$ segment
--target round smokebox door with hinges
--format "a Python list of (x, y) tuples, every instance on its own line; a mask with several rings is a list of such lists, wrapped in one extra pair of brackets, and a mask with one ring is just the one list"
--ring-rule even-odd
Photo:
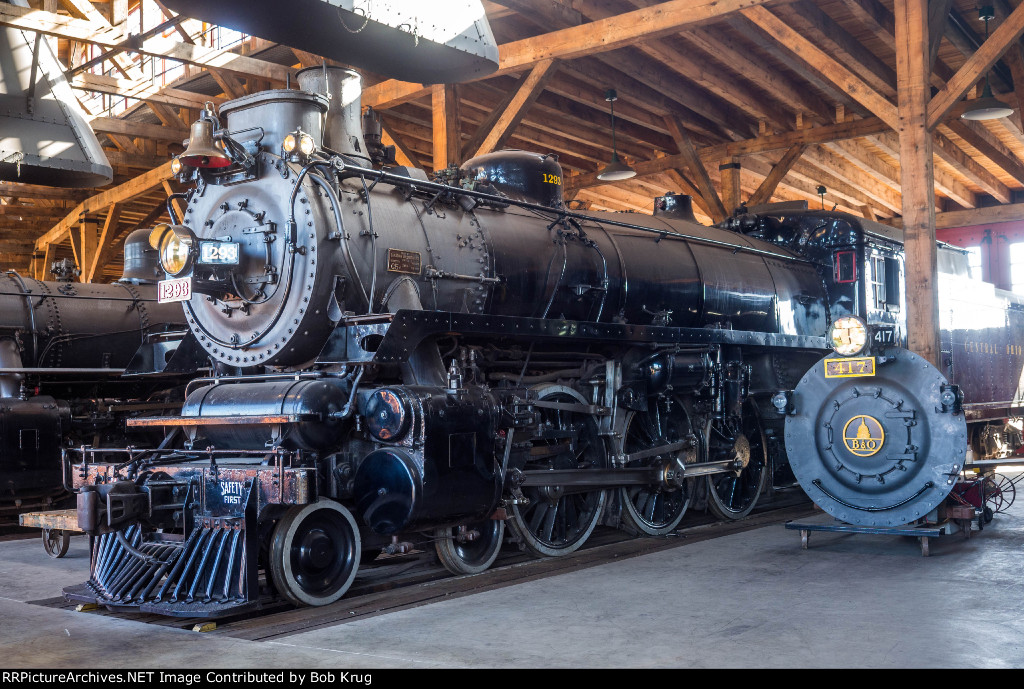
[(964, 463), (967, 445), (966, 421), (959, 409), (959, 394), (932, 364), (908, 350), (891, 350), (874, 365), (859, 368), (842, 365), (851, 360), (832, 354), (816, 364), (805, 374), (792, 394), (794, 414), (786, 418), (785, 437), (792, 469), (801, 486), (817, 505), (843, 522), (866, 526), (899, 526), (918, 520), (936, 508), (951, 490)]

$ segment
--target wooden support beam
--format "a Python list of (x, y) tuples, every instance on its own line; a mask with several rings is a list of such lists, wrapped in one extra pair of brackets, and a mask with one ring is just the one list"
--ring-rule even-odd
[(1010, 190), (992, 173), (957, 146), (940, 131), (934, 131), (933, 136), (933, 150), (934, 154), (951, 166), (958, 172), (1003, 203), (1008, 203), (1012, 200)]
[(720, 181), (722, 192), (722, 203), (726, 211), (726, 217), (732, 214), (734, 210), (741, 205), (741, 163), (739, 159), (734, 157), (722, 161), (719, 165)]
[(88, 283), (87, 274), (97, 251), (99, 236), (99, 219), (92, 217), (87, 217), (82, 219), (79, 225), (79, 240), (74, 248), (78, 248), (75, 254), (76, 262), (80, 270), (79, 281)]
[(790, 78), (782, 70), (774, 69), (749, 53), (749, 48), (737, 42), (727, 33), (721, 30), (695, 29), (684, 33), (683, 37), (686, 42), (694, 45), (725, 65), (738, 75), (755, 84), (797, 109), (817, 116), (824, 122), (828, 123), (834, 120), (833, 110), (832, 106), (810, 89)]
[(52, 187), (5, 181), (0, 181), (0, 197), (28, 198), (60, 200), (73, 199), (77, 201), (83, 199), (86, 195), (84, 191), (67, 189), (59, 189)]
[(677, 187), (674, 191), (691, 196), (696, 203), (711, 217), (712, 213), (706, 206), (702, 195), (695, 185), (679, 170), (671, 169), (664, 173), (672, 183)]
[[(824, 145), (834, 151), (866, 174), (875, 176), (894, 189), (898, 190), (900, 183), (900, 166), (890, 164), (871, 151), (861, 142), (854, 140), (847, 140), (828, 143)], [(933, 167), (935, 189), (965, 208), (973, 208), (977, 203), (974, 192), (953, 175), (937, 167)], [(895, 133), (890, 132), (870, 138), (871, 142), (898, 161), (899, 155), (899, 139)]]
[[(965, 210), (936, 213), (936, 229), (944, 229), (1012, 222), (1017, 223), (1024, 221), (1024, 203), (1008, 204)], [(900, 218), (894, 218), (891, 224), (898, 228), (902, 228), (904, 221)]]
[(64, 242), (69, 235), (71, 228), (75, 226), (83, 216), (98, 213), (115, 203), (123, 202), (140, 195), (160, 185), (162, 181), (173, 178), (169, 161), (157, 168), (85, 200), (79, 204), (59, 223), (35, 241), (36, 250), (44, 250), (48, 244)]
[(1024, 184), (1024, 164), (995, 137), (988, 132), (982, 125), (957, 119), (950, 119), (944, 126), (954, 134), (976, 149), (1008, 174), (1022, 184)]
[[(704, 202), (703, 206), (716, 223), (725, 219), (732, 210), (724, 205), (713, 185), (706, 167), (699, 157), (691, 139), (687, 133), (682, 123), (677, 117), (670, 116), (665, 118), (665, 123), (679, 150), (679, 159), (689, 171), (700, 196)], [(676, 165), (664, 167), (664, 171), (674, 169)]]
[(432, 87), (433, 159), (433, 168), (435, 172), (439, 172), (451, 164), (459, 164), (460, 142), (458, 111), (458, 102), (455, 85), (449, 84), (439, 84)]
[(741, 10), (741, 14), (792, 52), (823, 77), (894, 129), (898, 126), (898, 114), (896, 106), (868, 85), (864, 80), (811, 43), (808, 39), (770, 11), (760, 6)]
[(391, 125), (387, 123), (383, 117), (381, 117), (382, 133), (382, 141), (384, 145), (394, 145), (396, 149), (396, 162), (402, 165), (410, 167), (424, 169), (424, 166), (413, 150), (403, 138), (398, 135)]
[(813, 164), (826, 171), (849, 186), (877, 206), (884, 208), (892, 214), (900, 214), (901, 206), (900, 194), (897, 190), (899, 186), (891, 187), (869, 174), (864, 174), (851, 164), (842, 156), (823, 146), (809, 146), (804, 156), (804, 160)]
[(161, 87), (149, 80), (134, 81), (87, 73), (75, 75), (71, 82), (73, 88), (136, 99), (151, 103), (180, 107), (202, 109), (207, 101), (213, 102), (217, 107), (228, 99), (216, 97), (175, 88)]
[[(488, 78), (502, 74), (517, 73), (545, 59), (571, 59), (611, 51), (645, 39), (658, 38), (674, 33), (685, 27), (701, 26), (741, 9), (763, 4), (766, 0), (670, 0), (656, 5), (501, 45), (499, 49), (499, 68), (497, 72), (479, 78)], [(384, 109), (428, 95), (431, 87), (392, 80), (388, 80), (365, 89), (362, 104)]]
[(115, 203), (108, 207), (106, 217), (98, 236), (95, 249), (87, 259), (86, 265), (82, 267), (82, 282), (94, 282), (99, 269), (109, 261), (112, 252), (110, 246), (117, 229), (123, 208), (123, 204)]
[(848, 68), (876, 92), (888, 99), (895, 96), (895, 72), (882, 60), (864, 46), (862, 42), (853, 36), (814, 3), (809, 0), (801, 0), (784, 8), (786, 21), (796, 29), (802, 26), (806, 27), (804, 33), (812, 42)]
[(148, 155), (141, 153), (131, 153), (108, 149), (104, 149), (105, 156), (110, 164), (115, 168), (122, 167), (130, 168), (151, 169), (161, 165), (169, 159), (165, 156)]
[(928, 29), (927, 0), (895, 0), (897, 63), (902, 203), (906, 260), (907, 323), (909, 348), (936, 366), (940, 366), (940, 350), (936, 277), (937, 267), (932, 140), (929, 126)]
[[(663, 128), (662, 118), (668, 115), (684, 117), (691, 131), (716, 139), (731, 139), (722, 123), (711, 119), (676, 101), (657, 89), (635, 79), (631, 74), (615, 69), (595, 58), (583, 58), (561, 65), (560, 75), (566, 74), (585, 87), (586, 92), (598, 100), (588, 104), (602, 111), (607, 107), (596, 101), (603, 101), (603, 92), (610, 87), (615, 88), (619, 95), (617, 118), (624, 122), (633, 122), (659, 129)], [(582, 97), (577, 95), (576, 99), (586, 102)]]
[(936, 60), (946, 24), (952, 4), (952, 0), (932, 0), (928, 6), (929, 43), (927, 69), (930, 73)]
[[(60, 0), (67, 8), (99, 26), (111, 27), (116, 22), (112, 22), (95, 9), (94, 5), (87, 0)], [(122, 75), (130, 79), (140, 79), (144, 77), (140, 68), (134, 65), (126, 55), (120, 54), (109, 55), (111, 61)]]
[(222, 90), (226, 97), (230, 99), (240, 98), (246, 94), (245, 86), (233, 75), (220, 69), (208, 68), (207, 71)]
[(798, 143), (788, 149), (778, 163), (774, 166), (769, 174), (750, 197), (747, 202), (747, 206), (759, 205), (770, 201), (781, 181), (800, 157), (806, 148), (806, 144)]
[(500, 149), (534, 104), (557, 70), (554, 60), (545, 60), (536, 64), (505, 103), (494, 111), (492, 117), (484, 121), (473, 138), (467, 143), (465, 159), (470, 158)]
[(1024, 132), (1024, 120), (1022, 120), (1022, 111), (1024, 111), (1024, 48), (1018, 40), (1012, 44), (1004, 56), (1011, 73), (1014, 87), (1007, 96), (1014, 111), (1011, 115), (1004, 119), (1010, 120), (1014, 126), (1007, 128), (1013, 130), (1015, 137), (1017, 132)]
[(50, 271), (51, 265), (54, 259), (54, 256), (57, 244), (55, 243), (46, 244), (46, 246), (43, 252), (42, 266), (37, 266), (37, 272), (34, 279), (43, 280)]
[(189, 137), (189, 129), (180, 127), (174, 128), (165, 125), (155, 125), (108, 117), (97, 117), (88, 122), (95, 132), (99, 134), (112, 134), (130, 137), (140, 137), (160, 141), (175, 141), (180, 142)]
[[(728, 157), (744, 156), (786, 149), (798, 143), (818, 143), (873, 135), (889, 130), (888, 126), (877, 118), (867, 118), (860, 120), (853, 120), (834, 125), (818, 127), (722, 144), (718, 144), (702, 147), (698, 152), (699, 158), (704, 161), (716, 162)], [(680, 167), (689, 167), (687, 160), (681, 154), (645, 161), (637, 161), (633, 166), (637, 171), (638, 176), (653, 174)], [(602, 184), (594, 173), (581, 175), (569, 180), (569, 184), (584, 188)]]
[(999, 26), (974, 54), (968, 59), (947, 83), (945, 87), (933, 96), (928, 104), (927, 121), (928, 128), (933, 129), (943, 121), (956, 104), (983, 75), (1024, 32), (1024, 5), (1019, 5)]
[(184, 120), (176, 109), (170, 106), (158, 103), (147, 101), (146, 104), (157, 117), (163, 126), (176, 132), (184, 132), (184, 136), (173, 140), (179, 143), (190, 137), (190, 132), (189, 128), (190, 124)]
[(515, 11), (540, 26), (562, 28), (579, 25), (584, 22), (580, 12), (557, 0), (495, 0), (496, 3)]
[[(180, 38), (185, 42), (189, 44), (195, 44), (194, 39), (189, 34), (181, 25), (181, 23), (175, 23), (174, 27)], [(170, 10), (159, 0), (153, 0), (154, 2), (164, 15), (168, 19), (178, 16)], [(125, 1), (124, 5), (127, 5), (126, 0)]]

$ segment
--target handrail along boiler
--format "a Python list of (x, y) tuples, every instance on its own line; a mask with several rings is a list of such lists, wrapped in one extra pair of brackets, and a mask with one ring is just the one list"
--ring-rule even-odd
[(216, 616), (260, 605), (259, 570), (280, 595), (297, 604), (324, 605), (347, 591), (361, 562), (411, 543), (433, 542), (442, 563), (455, 573), (477, 573), (492, 564), (506, 536), (534, 554), (556, 557), (578, 549), (601, 521), (653, 536), (673, 531), (696, 495), (724, 519), (747, 515), (771, 479), (788, 476), (783, 442), (786, 414), (771, 403), (828, 351), (827, 327), (836, 316), (863, 315), (831, 265), (803, 250), (734, 230), (698, 225), (677, 196), (663, 201), (657, 216), (572, 212), (561, 201), (561, 172), (554, 157), (506, 151), (477, 158), (430, 179), (417, 170), (386, 165), (371, 111), (361, 117), (356, 73), (328, 67), (300, 71), (301, 90), (268, 91), (231, 101), (194, 131), (180, 176), (192, 184), (183, 223), (153, 231), (171, 285), (180, 280), (190, 337), (218, 364), (220, 375), (193, 381), (180, 416), (132, 420), (136, 426), (177, 428), (185, 442), (114, 463), (98, 461), (89, 447), (73, 458), (81, 527), (95, 537), (90, 581), (64, 590), (68, 598), (167, 614)]

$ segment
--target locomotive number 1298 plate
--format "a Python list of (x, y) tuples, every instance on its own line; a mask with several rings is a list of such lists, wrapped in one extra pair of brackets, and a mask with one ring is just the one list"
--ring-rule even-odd
[(165, 280), (158, 282), (158, 303), (162, 303), (186, 301), (190, 300), (192, 293), (191, 277), (184, 277), (175, 279)]
[(856, 357), (858, 358), (826, 359), (824, 362), (825, 369), (824, 374), (826, 378), (866, 377), (875, 375), (875, 357)]

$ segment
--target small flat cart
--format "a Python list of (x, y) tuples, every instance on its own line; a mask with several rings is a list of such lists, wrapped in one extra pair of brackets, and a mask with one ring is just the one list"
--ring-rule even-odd
[(44, 549), (49, 556), (55, 558), (62, 558), (68, 551), (71, 533), (80, 533), (78, 526), (77, 513), (75, 509), (58, 510), (26, 513), (19, 515), (19, 522), (21, 526), (41, 528), (43, 545)]
[(954, 533), (963, 533), (967, 539), (971, 536), (971, 522), (974, 515), (970, 507), (947, 507), (947, 521), (937, 524), (913, 524), (891, 527), (853, 525), (836, 520), (831, 523), (821, 524), (789, 521), (784, 524), (787, 530), (800, 530), (801, 548), (808, 549), (811, 531), (839, 533), (848, 533), (913, 537), (919, 540), (922, 557), (930, 556), (930, 540)]

